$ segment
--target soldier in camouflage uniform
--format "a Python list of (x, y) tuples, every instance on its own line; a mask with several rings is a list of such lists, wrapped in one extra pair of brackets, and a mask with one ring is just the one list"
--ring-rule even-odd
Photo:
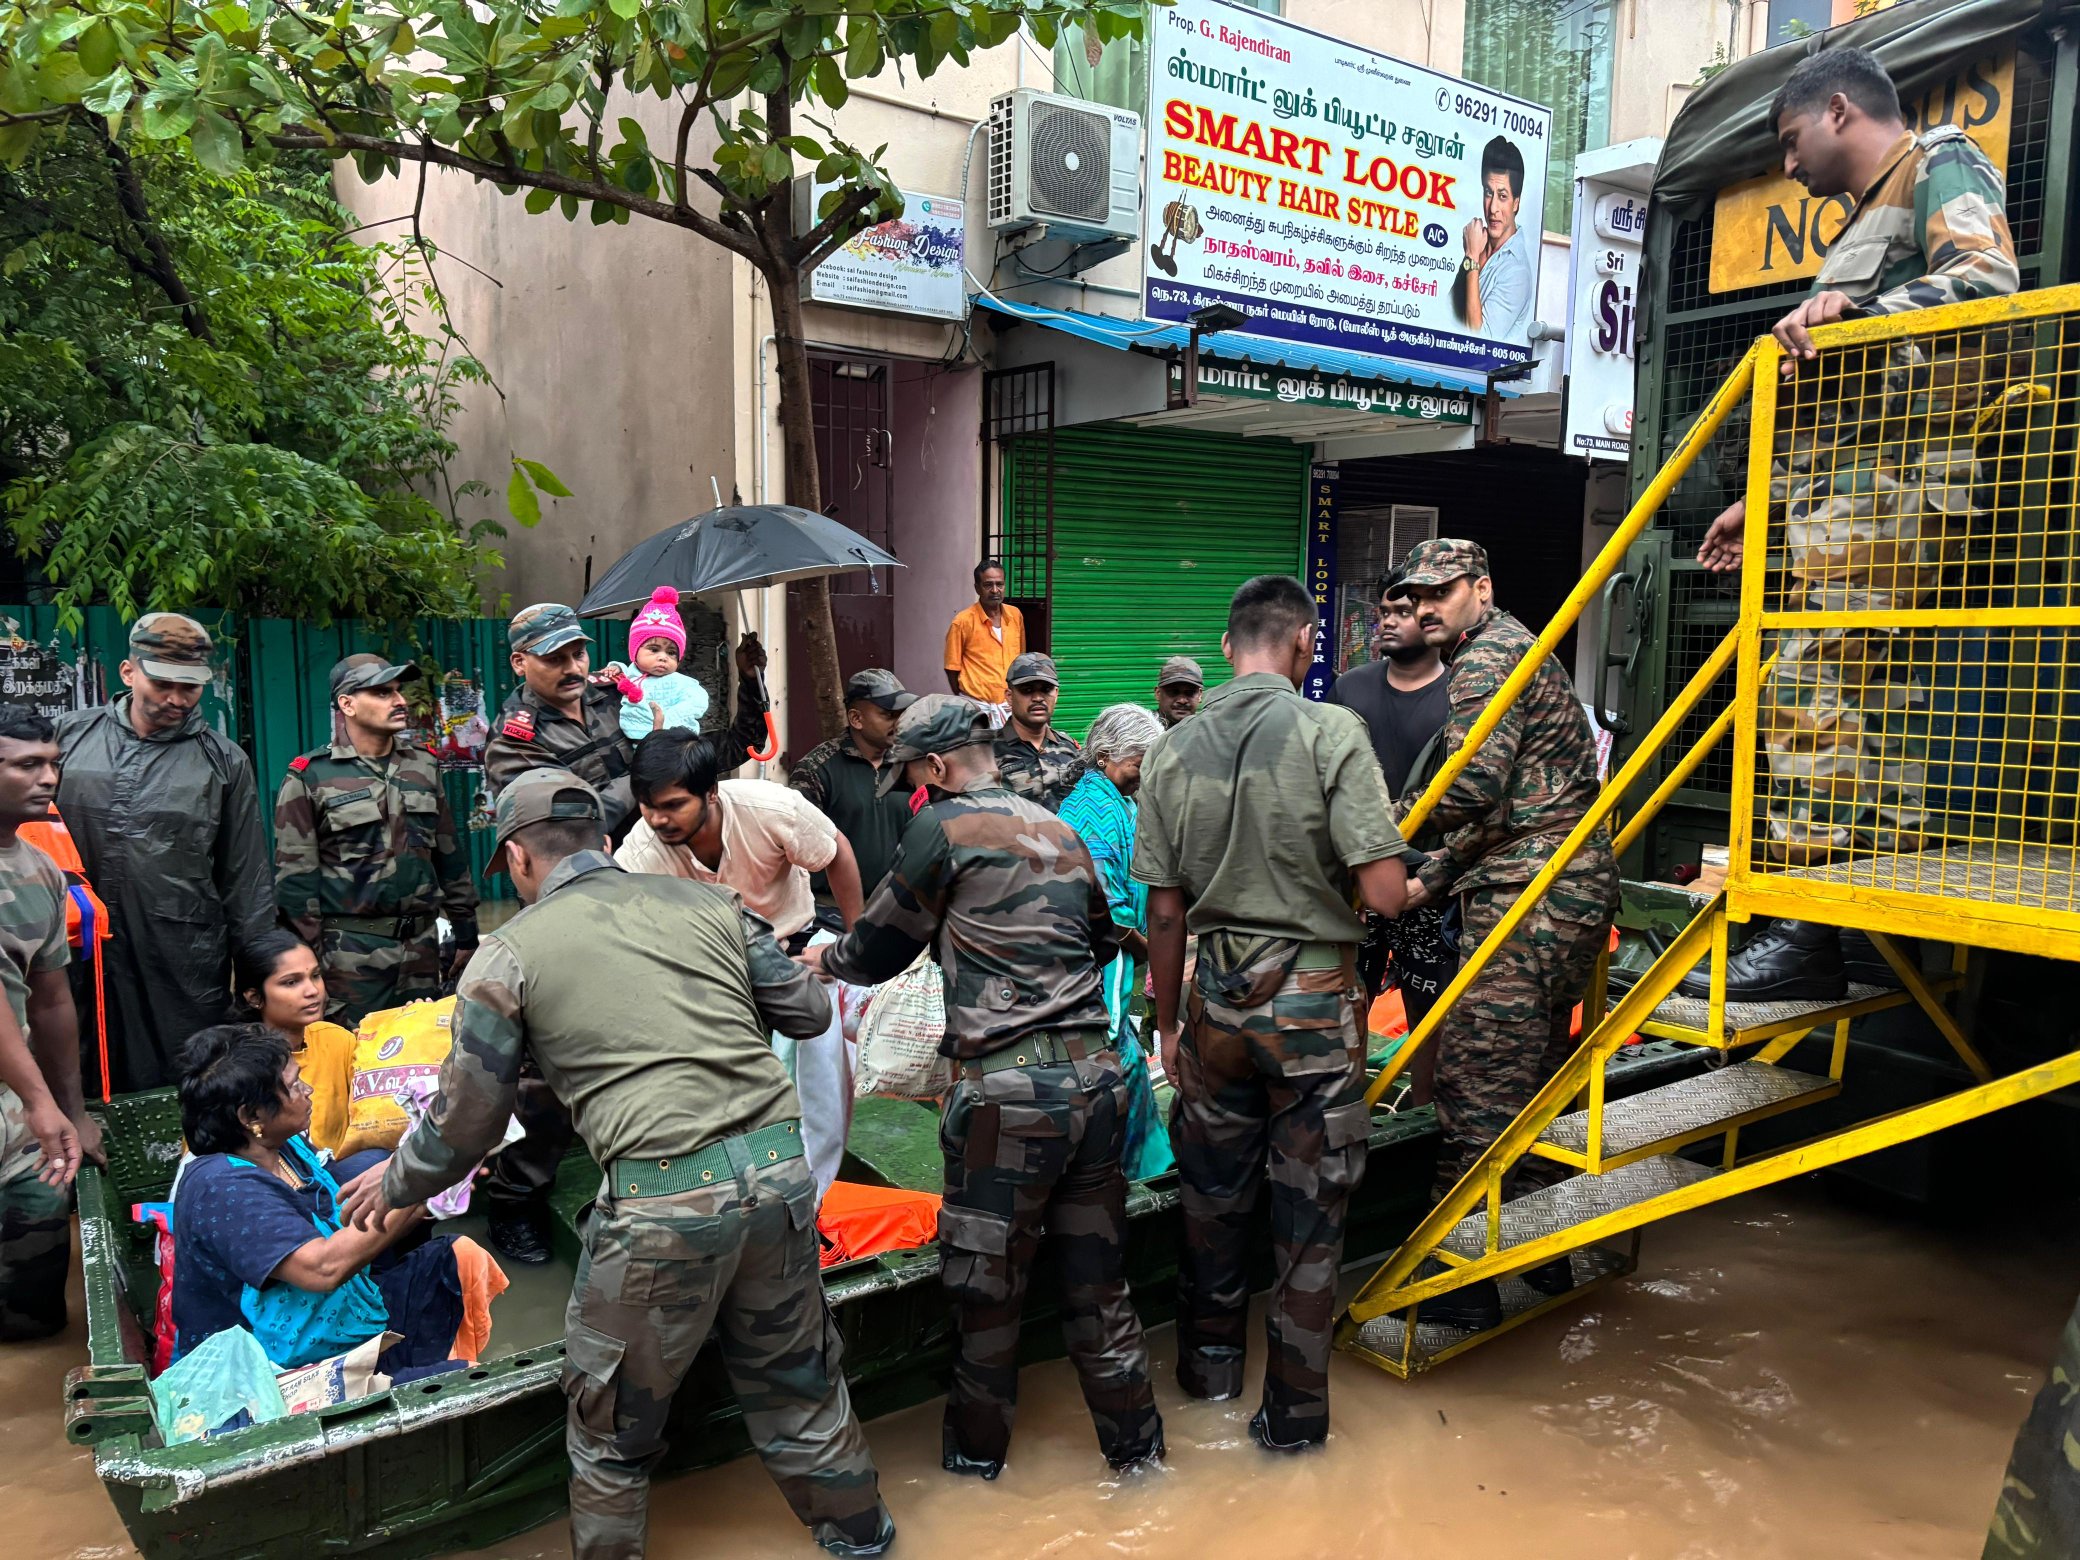
[(451, 1049), (432, 1110), (391, 1157), (342, 1189), (344, 1214), (363, 1228), (456, 1182), (498, 1140), (515, 1104), (515, 1077), (530, 1058), (568, 1106), (605, 1179), (587, 1220), (564, 1333), (572, 1545), (575, 1560), (635, 1560), (644, 1553), (649, 1472), (666, 1451), (665, 1428), (674, 1395), (710, 1335), (715, 1335), (749, 1435), (797, 1516), (833, 1554), (879, 1554), (895, 1535), (843, 1375), (840, 1343), (820, 1286), (814, 1184), (803, 1157), (797, 1103), (767, 1032), (812, 1038), (829, 1024), (829, 999), (725, 888), (619, 869), (606, 854), (598, 796), (569, 771), (541, 769), (513, 778), (498, 798), (492, 872), (508, 871), (527, 908), (485, 939), (461, 981)]
[[(1356, 950), (1366, 931), (1353, 901), (1389, 917), (1402, 910), (1406, 869), (1382, 774), (1364, 723), (1354, 711), (1304, 699), (1297, 690), (1313, 658), (1316, 616), (1311, 594), (1290, 576), (1250, 580), (1234, 595), (1224, 645), (1236, 675), (1157, 741), (1143, 761), (1131, 874), (1150, 888), (1147, 936), (1156, 1024), (1177, 1099), (1172, 1124), (1185, 1226), (1179, 1273), (1178, 1385), (1196, 1398), (1231, 1399), (1243, 1390), (1252, 1233), (1267, 1179), (1276, 1280), (1266, 1318), (1267, 1354), (1262, 1401), (1249, 1430), (1267, 1449), (1296, 1450), (1323, 1442), (1329, 1431), (1327, 1368), (1348, 1199), (1362, 1175), (1369, 1137)], [(1187, 927), (1199, 937), (1195, 978), (1179, 1035), (1179, 1002)]]
[[(419, 668), (367, 653), (348, 656), (333, 667), (329, 686), (344, 736), (292, 760), (276, 802), (276, 902), (285, 922), (319, 954), (328, 996), (327, 1017), (350, 1028), (369, 1012), (439, 996), (444, 974), (457, 972), (475, 950), (477, 895), (436, 762), (431, 755), (398, 740), (411, 718), (401, 685), (420, 676)], [(441, 970), (437, 915), (444, 912), (455, 934), (454, 970)]]
[[(636, 817), (628, 778), (633, 748), (618, 719), (624, 696), (613, 683), (590, 678), (589, 644), (575, 611), (560, 603), (540, 603), (521, 609), (508, 623), (511, 667), (522, 680), (496, 717), (485, 755), (486, 780), (494, 794), (520, 773), (540, 765), (560, 765), (580, 775), (601, 794), (610, 838), (617, 843)], [(756, 638), (748, 635), (737, 646), (738, 687), (736, 716), (718, 746), (724, 777), (742, 766), (748, 748), (762, 745), (768, 703), (756, 680), (767, 660)]]
[(52, 858), (16, 833), (22, 824), (47, 818), (58, 781), (58, 748), (51, 722), (28, 709), (0, 709), (0, 980), (8, 999), (0, 1014), (0, 1342), (50, 1337), (64, 1329), (71, 1243), (68, 1190), (84, 1155), (103, 1162), (98, 1129), (84, 1112), (79, 1070), (78, 1027), (67, 976), (66, 878)]
[(943, 1465), (950, 1471), (996, 1478), (1007, 1457), (1015, 1405), (1020, 1317), (1031, 1267), (1045, 1232), (1060, 1254), (1064, 1336), (1106, 1457), (1116, 1469), (1163, 1455), (1144, 1337), (1125, 1280), (1126, 1184), (1122, 1163), (1129, 1105), (1128, 1083), (1110, 1039), (1099, 972), (1116, 951), (1116, 935), (1096, 868), (1074, 830), (1002, 786), (992, 754), (990, 721), (980, 705), (954, 694), (919, 698), (902, 716), (881, 770), (881, 788), (929, 786), (934, 797), (904, 834), (895, 866), (846, 937), (799, 956), (839, 980), (868, 985), (892, 978), (929, 948), (944, 974), (946, 1025), (941, 1051), (957, 1063), (959, 1079), (945, 1101), (941, 1132), (946, 1188), (939, 1224), (942, 1281), (955, 1314), (959, 1347), (943, 1427)]
[(1052, 656), (1032, 651), (1014, 658), (1007, 673), (1010, 718), (995, 736), (996, 761), (1004, 787), (1053, 813), (1080, 779), (1084, 768), (1078, 742), (1052, 727), (1051, 718), (1059, 696), (1059, 677)]
[[(1811, 296), (1774, 328), (1787, 353), (1770, 497), (1785, 545), (1785, 605), (1837, 612), (1909, 610), (1933, 604), (1940, 575), (1985, 504), (1974, 424), (2028, 360), (2010, 354), (2029, 343), (1998, 329), (1897, 341), (1884, 348), (1846, 348), (1819, 362), (1808, 331), (1836, 319), (1888, 315), (2014, 292), (2020, 284), (2001, 175), (1962, 129), (1945, 124), (1918, 135), (1906, 126), (1890, 79), (1868, 51), (1836, 48), (1812, 56), (1794, 70), (1770, 109), (1786, 172), (1818, 196), (1859, 194), (1857, 211), (1830, 249)], [(1768, 843), (1772, 856), (1795, 866), (1822, 861), (1847, 850), (1912, 851), (1925, 844), (1924, 768), (1930, 646), (1925, 633), (1886, 627), (1832, 627), (1781, 631), (1776, 665), (1763, 691), (1761, 739), (1769, 765)], [(1839, 997), (1845, 984), (1836, 932), (1781, 922), (1728, 961), (1727, 996), (1747, 1000)], [(1714, 520), (1698, 553), (1708, 569), (1737, 568), (1746, 516), (1742, 500)], [(1702, 971), (1687, 990), (1708, 990)]]
[[(1585, 995), (1597, 957), (1608, 941), (1618, 899), (1619, 879), (1607, 831), (1599, 828), (1449, 1011), (1436, 1034), (1434, 1098), (1443, 1139), (1434, 1194), (1442, 1198), (1573, 1052), (1572, 1011)], [(1462, 952), (1469, 958), (1598, 798), (1599, 781), (1593, 732), (1566, 673), (1550, 656), (1428, 818), (1416, 842), (1430, 852), (1410, 897), (1418, 905), (1458, 896), (1463, 916)], [(1518, 620), (1495, 606), (1486, 551), (1470, 541), (1439, 537), (1416, 546), (1406, 563), (1405, 582), (1427, 639), (1443, 651), (1448, 665), (1450, 715), (1443, 732), (1443, 752), (1451, 756), (1536, 639)], [(1424, 1315), (1466, 1309), (1485, 1315), (1495, 1300), (1492, 1283), (1433, 1302)], [(1566, 1174), (1547, 1160), (1526, 1160), (1518, 1173), (1536, 1185)], [(1568, 1287), (1565, 1258), (1534, 1273), (1534, 1282)]]
[(2080, 1551), (2080, 1305), (2076, 1307), (2064, 1326), (2056, 1359), (2015, 1440), (1981, 1560), (2069, 1560)]

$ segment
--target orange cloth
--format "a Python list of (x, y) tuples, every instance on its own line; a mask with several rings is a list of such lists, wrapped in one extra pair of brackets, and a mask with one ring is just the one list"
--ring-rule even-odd
[(837, 1181), (827, 1190), (818, 1213), (818, 1229), (823, 1242), (822, 1267), (884, 1252), (922, 1247), (936, 1240), (940, 1195)]
[(452, 1247), (462, 1294), (463, 1318), (450, 1352), (451, 1356), (475, 1365), (488, 1345), (492, 1329), (490, 1306), (509, 1286), (509, 1280), (491, 1254), (469, 1237), (458, 1237)]
[(1368, 1029), (1371, 1035), (1389, 1039), (1406, 1035), (1409, 1030), (1403, 999), (1398, 989), (1390, 987), (1381, 992), (1372, 1004), (1368, 1014)]
[[(48, 821), (22, 824), (17, 831), (20, 838), (38, 847), (56, 863), (72, 883), (83, 888), (94, 907), (97, 944), (111, 936), (106, 906), (85, 881), (83, 862), (68, 829), (54, 813)], [(68, 941), (76, 951), (81, 951), (81, 914), (79, 906), (68, 893), (66, 903)]]
[(1008, 700), (1006, 677), (1011, 661), (1027, 649), (1022, 612), (1007, 602), (1001, 607), (1001, 641), (979, 601), (970, 604), (950, 622), (942, 660), (946, 670), (959, 674), (961, 693), (982, 703), (1001, 704)]
[(336, 1024), (321, 1020), (306, 1026), (301, 1049), (295, 1052), (302, 1080), (311, 1087), (312, 1120), (304, 1136), (314, 1146), (330, 1150), (335, 1158), (345, 1157), (348, 1128), (348, 1111), (355, 1042), (354, 1032)]

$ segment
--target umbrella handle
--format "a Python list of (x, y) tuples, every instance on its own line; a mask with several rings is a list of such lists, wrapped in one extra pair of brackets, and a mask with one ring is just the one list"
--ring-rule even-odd
[(765, 749), (746, 748), (748, 757), (754, 761), (763, 763), (771, 761), (777, 757), (780, 751), (780, 742), (774, 715), (768, 710), (764, 716), (766, 735)]

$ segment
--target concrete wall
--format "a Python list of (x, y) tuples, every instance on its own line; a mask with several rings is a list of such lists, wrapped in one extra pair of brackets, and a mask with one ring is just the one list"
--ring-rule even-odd
[(1663, 136), (1688, 89), (1714, 57), (1714, 47), (1724, 47), (1732, 37), (1736, 57), (1751, 51), (1746, 13), (1737, 19), (1724, 0), (1618, 0), (1614, 21), (1613, 88), (1609, 139), (1613, 143), (1636, 138)]
[[(730, 381), (738, 344), (729, 309), (713, 305), (731, 287), (732, 258), (688, 232), (647, 221), (595, 228), (585, 213), (569, 223), (555, 210), (530, 216), (521, 201), (456, 173), (429, 172), (422, 229), (444, 257), (437, 268), (457, 328), (498, 384), (462, 387), (463, 410), (451, 430), (461, 450), (451, 471), (456, 482), (483, 480), (493, 491), (484, 505), (503, 518), (505, 488), (514, 454), (547, 463), (573, 493), (569, 500), (545, 500), (543, 521), (533, 532), (513, 527), (504, 545), (508, 569), (487, 588), (489, 608), (507, 595), (515, 606), (542, 599), (576, 600), (583, 592), (588, 557), (596, 576), (637, 540), (712, 504), (711, 475), (726, 495), (737, 478)], [(385, 222), (411, 212), (418, 174), (369, 186), (342, 163), (338, 194), (363, 223)], [(664, 119), (653, 99), (636, 112), (658, 136)]]
[(947, 371), (934, 364), (897, 363), (893, 389), (894, 549), (908, 566), (895, 577), (894, 671), (914, 691), (944, 690), (943, 653), (945, 630), (951, 618), (973, 600), (972, 573), (980, 548), (980, 368)]

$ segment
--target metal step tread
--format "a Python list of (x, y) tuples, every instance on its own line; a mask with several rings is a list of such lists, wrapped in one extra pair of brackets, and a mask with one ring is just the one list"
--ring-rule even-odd
[[(1832, 1009), (1892, 996), (1903, 1004), (1910, 999), (1900, 988), (1873, 984), (1850, 983), (1842, 998), (1747, 1002), (1727, 1001), (1724, 1006), (1725, 1030), (1730, 1032), (1788, 1023), (1801, 1018), (1824, 1014)], [(1710, 1029), (1709, 1000), (1673, 994), (1656, 1006), (1646, 1025), (1704, 1033)]]
[[(1630, 1255), (1606, 1247), (1590, 1246), (1568, 1255), (1575, 1287), (1555, 1297), (1533, 1287), (1518, 1274), (1497, 1279), (1503, 1322), (1496, 1332), (1532, 1310), (1572, 1298), (1632, 1268)], [(1406, 1312), (1378, 1316), (1360, 1326), (1357, 1340), (1367, 1349), (1389, 1359), (1399, 1359), (1403, 1349)], [(1435, 1321), (1419, 1320), (1416, 1325), (1413, 1355), (1418, 1362), (1479, 1336), (1475, 1332)]]
[[(1716, 1169), (1672, 1156), (1657, 1156), (1594, 1176), (1578, 1175), (1505, 1202), (1501, 1208), (1500, 1246), (1504, 1251), (1717, 1175)], [(1485, 1208), (1457, 1223), (1440, 1244), (1456, 1254), (1475, 1259), (1486, 1252), (1487, 1216)]]
[[(1604, 1105), (1602, 1150), (1606, 1159), (1633, 1152), (1659, 1141), (1677, 1138), (1710, 1125), (1780, 1106), (1803, 1097), (1834, 1091), (1839, 1085), (1829, 1077), (1749, 1060), (1645, 1091)], [(1539, 1142), (1587, 1154), (1590, 1114), (1583, 1109), (1556, 1118), (1541, 1135)]]

